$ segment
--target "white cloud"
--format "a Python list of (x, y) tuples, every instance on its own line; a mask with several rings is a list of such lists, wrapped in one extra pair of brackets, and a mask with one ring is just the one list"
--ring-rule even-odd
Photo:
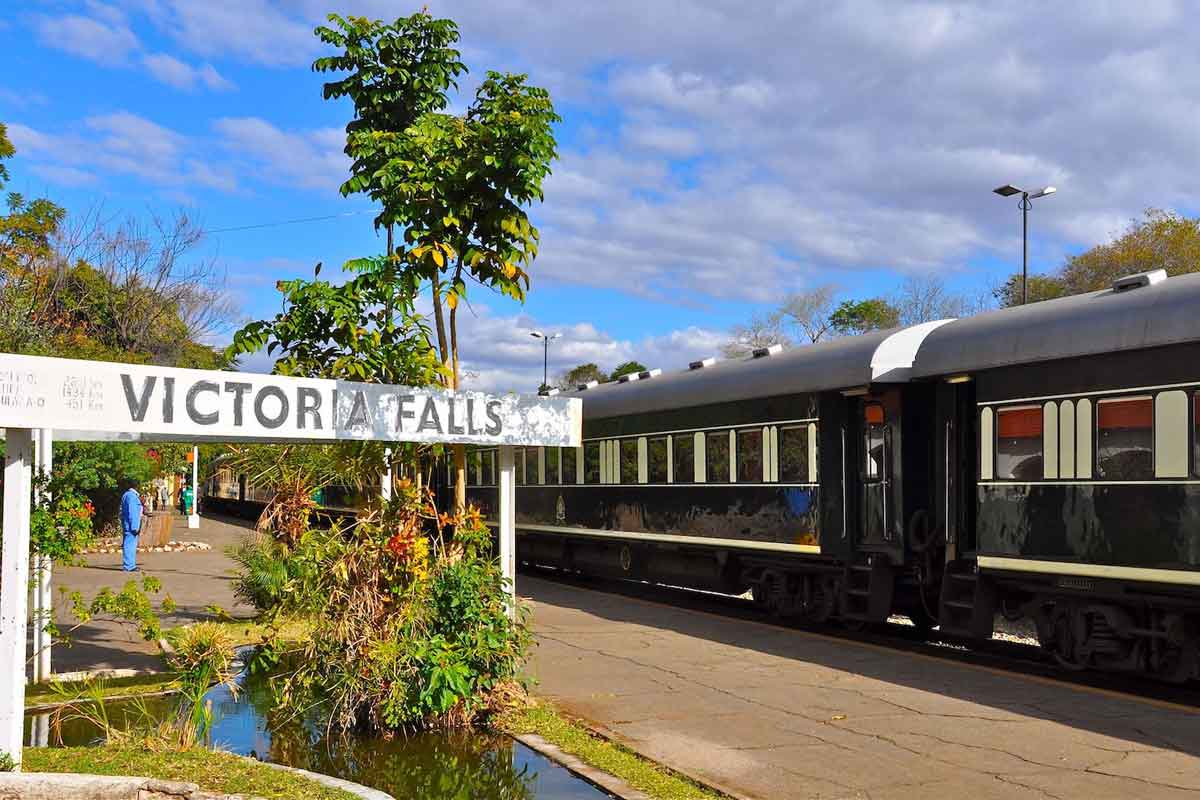
[(529, 335), (530, 330), (539, 329), (561, 333), (561, 337), (551, 344), (549, 352), (549, 375), (552, 383), (564, 372), (582, 363), (594, 362), (607, 371), (626, 361), (636, 360), (652, 368), (661, 368), (666, 371), (685, 368), (689, 361), (715, 354), (727, 337), (724, 332), (694, 327), (634, 340), (616, 338), (589, 322), (560, 326), (546, 325), (525, 314), (495, 316), (487, 306), (473, 305), (474, 315), (468, 313), (459, 315), (460, 339), (463, 343), (462, 368), (472, 375), (464, 382), (473, 388), (501, 391), (534, 391), (542, 382), (543, 344)]
[(34, 164), (29, 168), (32, 173), (52, 183), (69, 187), (90, 186), (98, 183), (98, 177), (90, 172), (73, 167), (62, 165)]
[(199, 66), (192, 66), (165, 53), (156, 53), (143, 55), (143, 64), (157, 80), (180, 89), (189, 90), (202, 86), (218, 91), (229, 90), (235, 88), (234, 84), (225, 78), (210, 64), (206, 63)]
[(112, 65), (125, 63), (129, 54), (138, 48), (138, 38), (119, 18), (103, 20), (76, 14), (68, 14), (61, 16), (40, 15), (34, 19), (34, 28), (42, 42), (48, 46), (74, 54), (99, 63)]
[(237, 189), (236, 178), (227, 170), (215, 167), (194, 155), (191, 140), (179, 133), (133, 113), (122, 111), (88, 117), (70, 133), (58, 134), (39, 131), (17, 122), (9, 126), (14, 144), (34, 161), (32, 168), (41, 169), (44, 176), (57, 175), (60, 179), (79, 178), (84, 173), (104, 173), (133, 176), (151, 184), (177, 191), (187, 187), (203, 187), (228, 192)]
[(213, 126), (223, 138), (225, 147), (237, 157), (249, 161), (257, 174), (266, 181), (308, 188), (335, 190), (347, 177), (349, 163), (343, 152), (344, 134), (340, 129), (320, 129), (298, 132), (284, 131), (264, 119), (256, 117), (220, 118)]

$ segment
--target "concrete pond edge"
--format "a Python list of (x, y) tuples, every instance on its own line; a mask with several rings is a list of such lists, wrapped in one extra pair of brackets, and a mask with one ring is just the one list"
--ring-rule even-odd
[(356, 795), (364, 800), (397, 800), (392, 795), (370, 787), (340, 778), (295, 767), (263, 761), (246, 756), (239, 757), (273, 769), (292, 773), (322, 785), (328, 788), (339, 789)]

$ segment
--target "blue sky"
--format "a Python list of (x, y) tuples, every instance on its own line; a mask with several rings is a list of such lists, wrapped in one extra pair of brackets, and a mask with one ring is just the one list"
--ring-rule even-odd
[[(589, 359), (608, 366), (630, 357), (670, 369), (716, 350), (728, 329), (793, 291), (832, 282), (848, 297), (891, 293), (906, 277), (935, 275), (970, 296), (986, 294), (1019, 260), (1019, 217), (1013, 203), (989, 194), (998, 183), (1057, 184), (1061, 191), (1035, 208), (1032, 253), (1035, 270), (1057, 266), (1066, 255), (1105, 239), (1149, 205), (1189, 212), (1197, 207), (1196, 168), (1200, 153), (1200, 72), (1193, 44), (1198, 27), (1180, 4), (1150, 0), (1131, 6), (879, 2), (746, 4), (722, 0), (562, 4), (433, 0), (431, 11), (460, 21), (464, 57), (476, 76), (489, 68), (523, 71), (551, 90), (564, 121), (559, 129), (561, 158), (534, 215), (545, 236), (529, 300), (523, 308), (494, 296), (474, 296), (466, 358), (477, 385), (505, 389), (538, 383), (542, 355), (529, 327), (564, 331), (552, 354), (552, 372)], [(336, 192), (345, 171), (341, 134), (350, 108), (320, 99), (322, 78), (308, 68), (320, 50), (310, 31), (329, 10), (392, 18), (417, 6), (392, 2), (118, 0), (24, 3), (0, 24), (0, 114), (18, 148), (12, 189), (53, 198), (77, 213), (101, 203), (107, 211), (146, 214), (184, 208), (211, 230), (338, 215), (331, 220), (210, 234), (204, 248), (228, 269), (228, 288), (246, 317), (271, 314), (278, 306), (273, 281), (382, 250), (366, 199)]]

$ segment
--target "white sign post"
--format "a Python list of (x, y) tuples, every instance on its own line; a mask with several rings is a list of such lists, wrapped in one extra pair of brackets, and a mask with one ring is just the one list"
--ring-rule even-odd
[(255, 442), (328, 442), (364, 440), (475, 444), (499, 448), (501, 454), (500, 555), (510, 593), (515, 592), (515, 487), (512, 445), (576, 447), (581, 441), (582, 402), (577, 399), (468, 392), (243, 373), (184, 369), (0, 354), (0, 427), (6, 428), (6, 464), (4, 470), (3, 564), (0, 568), (0, 754), (8, 753), (19, 765), (21, 754), (28, 613), (29, 532), (34, 429), (52, 429), (59, 441), (88, 440)]

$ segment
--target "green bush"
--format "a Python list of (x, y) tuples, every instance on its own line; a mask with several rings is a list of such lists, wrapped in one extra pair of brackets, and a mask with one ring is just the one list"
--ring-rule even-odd
[(510, 617), (500, 569), (491, 552), (490, 534), (478, 514), (472, 511), (455, 518), (436, 514), (426, 493), (403, 486), (391, 503), (363, 517), (349, 529), (308, 530), (286, 557), (288, 578), (275, 614), (311, 614), (314, 627), (311, 637), (290, 651), (269, 648), (259, 662), (284, 665), (275, 682), (282, 713), (302, 715), (317, 707), (330, 727), (383, 731), (466, 726), (504, 706), (519, 688), (516, 682), (530, 639), (523, 615)]
[(253, 535), (228, 548), (227, 555), (240, 567), (234, 582), (234, 593), (237, 598), (251, 604), (261, 612), (271, 611), (279, 607), (288, 588), (289, 574), (289, 553), (283, 545), (271, 538), (260, 535)]

